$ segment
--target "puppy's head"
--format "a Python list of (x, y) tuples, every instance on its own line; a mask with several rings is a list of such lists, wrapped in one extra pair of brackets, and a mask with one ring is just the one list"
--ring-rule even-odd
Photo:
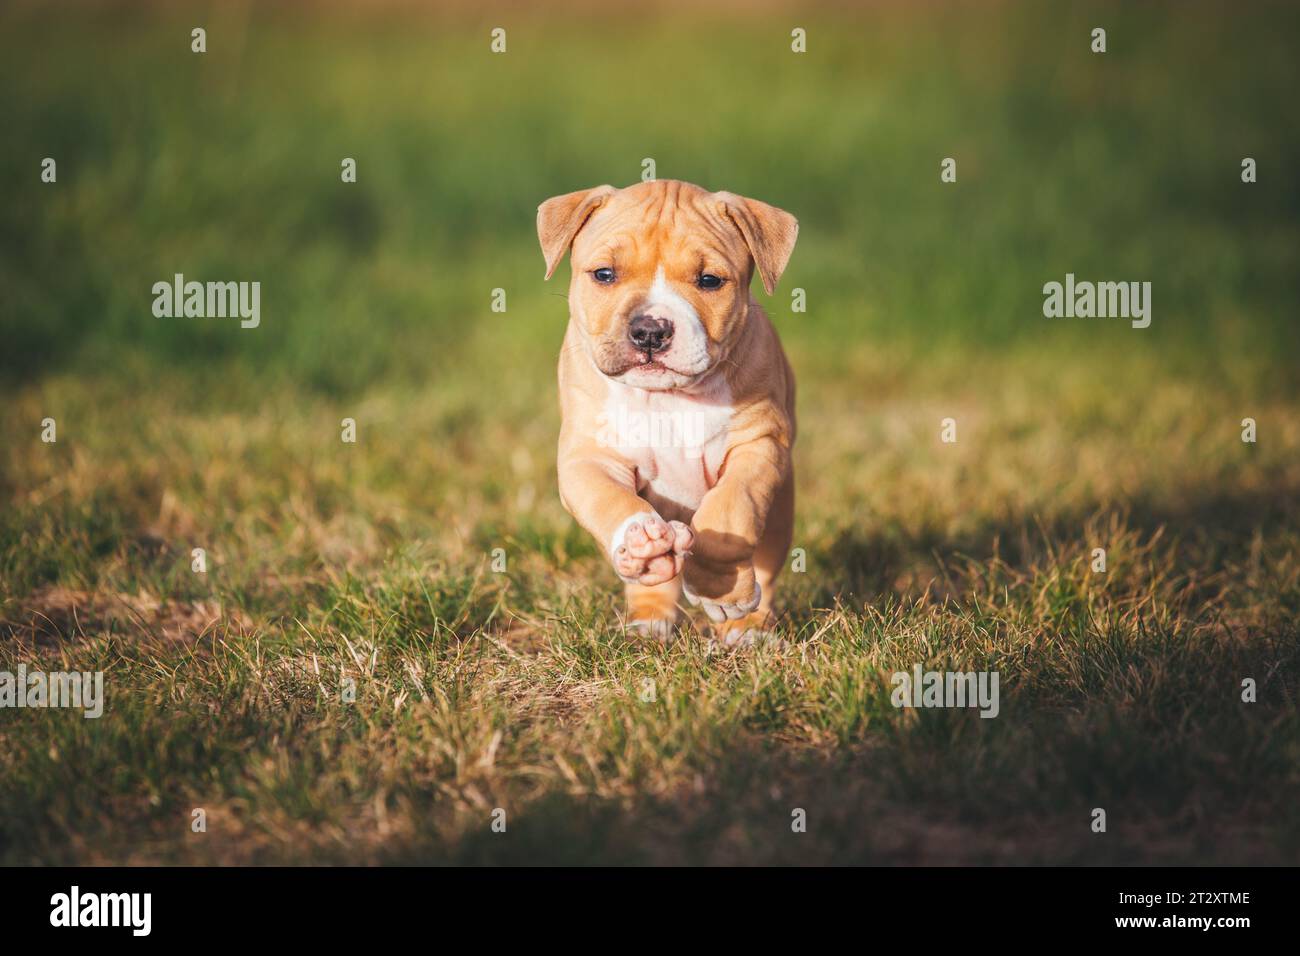
[(570, 310), (592, 360), (602, 374), (629, 385), (652, 390), (683, 388), (700, 381), (727, 356), (748, 319), (749, 287), (755, 268), (770, 295), (791, 255), (798, 229), (796, 218), (775, 207), (726, 192), (713, 193), (678, 181), (651, 181), (619, 190), (606, 185), (548, 199), (538, 209), (538, 231), (549, 279), (566, 251), (571, 249)]

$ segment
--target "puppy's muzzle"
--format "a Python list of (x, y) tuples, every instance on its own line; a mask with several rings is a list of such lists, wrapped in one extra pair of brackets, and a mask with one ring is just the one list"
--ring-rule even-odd
[(670, 347), (674, 329), (673, 322), (669, 319), (647, 314), (642, 314), (633, 318), (629, 325), (629, 338), (634, 348), (649, 355), (666, 350)]

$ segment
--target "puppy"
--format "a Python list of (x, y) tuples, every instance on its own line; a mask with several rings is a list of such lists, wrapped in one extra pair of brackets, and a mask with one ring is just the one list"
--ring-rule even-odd
[(559, 388), (563, 421), (558, 450), (559, 489), (565, 509), (599, 542), (627, 587), (627, 627), (665, 641), (673, 634), (681, 594), (708, 614), (718, 640), (731, 647), (771, 637), (773, 585), (791, 546), (794, 504), (791, 450), (795, 435), (795, 380), (774, 328), (749, 290), (755, 269), (770, 296), (793, 251), (799, 225), (793, 215), (761, 202), (676, 181), (659, 180), (618, 189), (605, 185), (551, 198), (539, 206), (537, 224), (548, 280), (567, 251), (571, 250), (570, 318), (559, 363)]

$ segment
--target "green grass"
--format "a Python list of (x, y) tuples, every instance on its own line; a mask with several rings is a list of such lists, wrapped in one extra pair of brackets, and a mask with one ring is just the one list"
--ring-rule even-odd
[[(108, 700), (101, 720), (62, 711), (0, 710), (0, 862), (11, 862), (1294, 863), (1300, 860), (1300, 398), (1296, 376), (1300, 120), (1289, 104), (1300, 18), (1284, 6), (1053, 5), (780, 9), (735, 21), (712, 14), (595, 17), (589, 12), (293, 13), (193, 17), (17, 7), (0, 14), (1, 175), (10, 186), (0, 219), (0, 668), (104, 670)], [(660, 174), (773, 201), (801, 218), (800, 247), (769, 308), (800, 378), (797, 533), (808, 571), (785, 576), (778, 602), (787, 648), (711, 656), (696, 631), (666, 649), (623, 640), (615, 575), (557, 501), (555, 362), (565, 321), (565, 266), (548, 286), (532, 227), (538, 201), (581, 186), (635, 181), (648, 155)], [(1153, 325), (1043, 319), (1041, 285), (1064, 276), (1153, 282)], [(262, 281), (262, 325), (152, 317), (150, 286), (173, 275)], [(891, 707), (890, 674), (915, 666), (1000, 671), (1001, 715)], [(189, 54), (189, 28), (207, 21), (209, 53)], [(1088, 30), (1108, 26), (1110, 53), (1088, 53)], [(809, 29), (809, 54), (788, 53), (792, 25)], [(490, 27), (508, 27), (507, 55), (488, 53)], [(341, 157), (358, 158), (359, 182), (339, 183)], [(58, 158), (58, 184), (38, 182), (42, 157)], [(958, 158), (958, 183), (939, 184), (942, 157)], [(1259, 160), (1259, 183), (1239, 182), (1244, 155)], [(339, 442), (341, 418), (358, 420), (358, 444)], [(958, 443), (938, 441), (944, 417), (958, 419)], [(45, 416), (58, 420), (57, 444), (38, 440)], [(1090, 832), (1092, 808), (1107, 809), (1108, 833)], [(1258, 420), (1258, 443), (1240, 441), (1242, 418)], [(789, 311), (794, 287), (807, 289), (809, 312)], [(194, 547), (208, 550), (208, 573), (190, 571)], [(1092, 548), (1107, 549), (1107, 573), (1090, 570)], [(792, 809), (807, 810), (808, 832), (791, 833)], [(190, 832), (192, 809), (208, 812), (207, 833)], [(1258, 681), (1258, 703), (1240, 701), (1245, 677)], [(508, 312), (489, 311), (496, 287), (507, 289)]]

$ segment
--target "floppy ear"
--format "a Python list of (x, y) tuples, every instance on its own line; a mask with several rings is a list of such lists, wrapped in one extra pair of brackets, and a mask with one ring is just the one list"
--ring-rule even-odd
[(537, 230), (546, 265), (546, 279), (550, 278), (578, 232), (589, 217), (616, 191), (613, 186), (603, 185), (593, 188), (574, 192), (548, 199), (538, 207), (537, 220)]
[(798, 233), (798, 223), (795, 217), (783, 210), (765, 203), (726, 192), (716, 194), (721, 201), (721, 212), (737, 225), (749, 249), (767, 293), (771, 295), (790, 258)]

